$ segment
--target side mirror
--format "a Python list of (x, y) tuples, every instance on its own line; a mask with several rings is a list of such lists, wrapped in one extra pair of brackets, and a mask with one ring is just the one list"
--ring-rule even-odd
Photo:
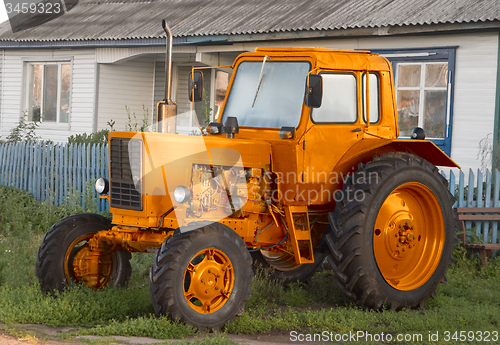
[(321, 75), (315, 74), (310, 74), (306, 80), (305, 101), (305, 105), (311, 108), (320, 108), (322, 101), (322, 79)]
[(189, 101), (193, 102), (197, 102), (202, 100), (203, 94), (203, 73), (200, 71), (195, 70), (194, 73), (189, 73), (188, 91), (189, 97)]

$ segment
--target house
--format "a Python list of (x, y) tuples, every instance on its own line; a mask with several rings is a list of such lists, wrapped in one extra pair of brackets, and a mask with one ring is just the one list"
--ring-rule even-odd
[[(426, 130), (427, 136), (464, 168), (479, 168), (482, 162), (477, 157), (481, 140), (486, 138), (496, 143), (499, 137), (500, 115), (500, 7), (497, 0), (415, 0), (410, 3), (404, 0), (311, 0), (306, 2), (297, 0), (232, 0), (112, 0), (81, 0), (64, 14), (37, 26), (13, 32), (7, 22), (0, 27), (0, 135), (4, 139), (25, 112), (32, 121), (44, 116), (38, 132), (43, 138), (55, 141), (66, 141), (69, 135), (100, 130), (114, 121), (114, 129), (125, 129), (127, 124), (142, 121), (145, 116), (150, 124), (156, 116), (156, 103), (165, 97), (165, 36), (160, 20), (166, 19), (173, 33), (173, 99), (178, 103), (177, 133), (189, 134), (196, 129), (187, 95), (187, 75), (193, 66), (229, 66), (238, 54), (262, 46), (291, 47), (319, 47), (341, 49), (367, 49), (385, 56), (393, 63), (401, 137), (408, 137), (412, 128), (418, 125)], [(203, 124), (209, 109), (212, 117), (217, 114), (231, 71), (228, 67), (205, 70), (206, 101), (196, 105), (198, 121)]]

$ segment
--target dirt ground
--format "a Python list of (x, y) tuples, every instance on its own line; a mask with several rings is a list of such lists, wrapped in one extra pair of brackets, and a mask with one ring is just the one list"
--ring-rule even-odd
[[(68, 342), (60, 341), (56, 338), (58, 334), (78, 330), (70, 327), (52, 327), (41, 325), (20, 325), (18, 330), (22, 330), (20, 334), (27, 333), (34, 335), (17, 338), (6, 334), (0, 328), (0, 345), (76, 345), (83, 344), (89, 340), (97, 340), (102, 339), (105, 344), (131, 344), (135, 345), (148, 344), (155, 344), (169, 342), (173, 343), (185, 340), (195, 341), (200, 338), (175, 339), (163, 340), (141, 337), (124, 337), (120, 336), (106, 337), (88, 336), (82, 337), (78, 337), (73, 341)], [(241, 336), (233, 335), (227, 337), (238, 344), (255, 345), (278, 345), (291, 343), (289, 334), (286, 332), (273, 332), (271, 333)], [(117, 342), (109, 342), (112, 338)]]

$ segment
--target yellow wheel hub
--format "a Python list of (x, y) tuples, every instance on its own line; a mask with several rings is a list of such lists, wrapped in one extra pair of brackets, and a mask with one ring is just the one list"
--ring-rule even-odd
[(73, 241), (66, 251), (64, 268), (67, 281), (75, 280), (83, 283), (93, 289), (99, 289), (105, 286), (109, 281), (112, 275), (112, 259), (111, 255), (104, 255), (104, 253), (98, 252), (92, 252), (89, 247), (88, 240), (94, 236), (94, 234), (88, 234), (78, 238)]
[(195, 310), (200, 313), (211, 313), (221, 308), (228, 300), (234, 285), (234, 272), (232, 263), (226, 255), (218, 249), (211, 247), (203, 250), (197, 253), (186, 267), (184, 275), (184, 295), (189, 305)]
[(396, 289), (406, 291), (416, 289), (429, 280), (439, 264), (445, 239), (444, 220), (439, 203), (435, 195), (424, 185), (417, 183), (407, 183), (400, 186), (390, 193), (380, 208), (375, 222), (373, 240), (375, 258), (380, 271), (387, 282)]

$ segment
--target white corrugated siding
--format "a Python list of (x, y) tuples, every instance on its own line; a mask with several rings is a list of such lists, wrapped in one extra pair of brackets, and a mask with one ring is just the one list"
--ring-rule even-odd
[(2, 119), (1, 136), (5, 139), (9, 134), (11, 129), (17, 125), (22, 114), (26, 109), (25, 101), (23, 96), (26, 91), (24, 61), (52, 61), (59, 59), (72, 60), (72, 74), (71, 83), (72, 87), (71, 96), (71, 107), (70, 124), (62, 124), (46, 123), (41, 125), (37, 132), (42, 138), (56, 142), (65, 142), (71, 134), (92, 133), (92, 127), (94, 108), (95, 50), (5, 50), (2, 80), (2, 110), (1, 115)]
[(99, 71), (98, 122), (98, 130), (108, 128), (107, 122), (112, 120), (116, 122), (114, 128), (117, 130), (125, 130), (126, 126), (129, 122), (125, 106), (130, 107), (130, 114), (132, 118), (132, 125), (134, 122), (133, 114), (135, 113), (137, 123), (141, 123), (144, 116), (143, 105), (148, 113), (148, 123), (152, 125), (152, 118), (154, 102), (153, 98), (154, 78), (154, 55), (141, 57), (121, 63), (111, 64), (100, 64)]

